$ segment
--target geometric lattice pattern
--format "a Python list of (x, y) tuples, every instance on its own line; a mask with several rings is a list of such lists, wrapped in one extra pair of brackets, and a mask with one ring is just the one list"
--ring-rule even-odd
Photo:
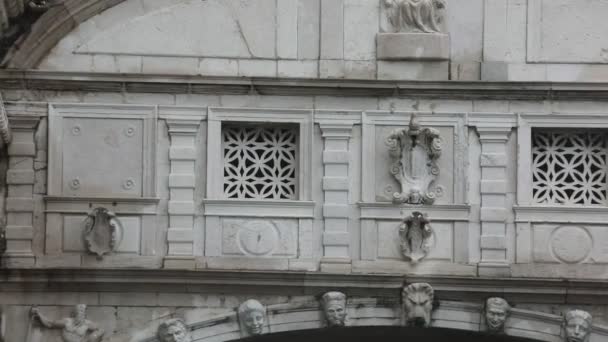
[(532, 134), (533, 201), (537, 204), (559, 204), (574, 205), (578, 204), (595, 205), (607, 205), (608, 166), (607, 159), (608, 153), (607, 132), (596, 130), (578, 131), (535, 129)]
[(295, 200), (297, 195), (296, 191), (297, 187), (297, 127), (291, 126), (227, 126), (222, 128), (222, 135), (224, 159), (224, 194), (226, 198), (241, 199), (279, 199)]

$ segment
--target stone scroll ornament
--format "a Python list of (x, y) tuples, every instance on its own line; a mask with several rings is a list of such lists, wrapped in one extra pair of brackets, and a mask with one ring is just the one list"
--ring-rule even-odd
[(413, 212), (411, 215), (405, 218), (400, 226), (399, 233), (401, 241), (401, 251), (406, 260), (415, 263), (426, 257), (430, 249), (429, 240), (433, 232), (430, 225), (430, 221), (426, 215), (419, 212)]
[(387, 17), (388, 21), (392, 26), (396, 32), (440, 33), (440, 25), (443, 20), (441, 10), (446, 9), (446, 4), (445, 0), (382, 0), (387, 11)]
[(83, 237), (86, 249), (91, 253), (96, 254), (98, 258), (102, 258), (104, 254), (108, 254), (114, 252), (118, 247), (122, 240), (124, 230), (122, 224), (116, 215), (112, 212), (104, 208), (95, 208), (87, 217), (83, 223), (84, 228), (83, 233)]
[(393, 203), (426, 204), (433, 204), (441, 187), (435, 187), (435, 183), (439, 175), (440, 170), (437, 162), (441, 155), (442, 143), (438, 130), (431, 128), (421, 128), (414, 113), (407, 128), (394, 130), (386, 140), (390, 155), (393, 160), (390, 171), (401, 187), (401, 191), (393, 194)]
[(403, 321), (406, 326), (429, 327), (431, 323), (431, 314), (433, 309), (434, 291), (432, 287), (427, 283), (413, 283), (404, 287), (402, 291), (402, 302)]

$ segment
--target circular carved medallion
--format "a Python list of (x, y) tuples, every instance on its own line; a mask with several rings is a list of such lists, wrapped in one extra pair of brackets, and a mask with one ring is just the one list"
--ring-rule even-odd
[(584, 261), (587, 258), (591, 251), (593, 241), (587, 230), (581, 227), (573, 226), (561, 226), (554, 230), (550, 242), (550, 247), (555, 258), (565, 263), (576, 263)]
[(279, 238), (279, 234), (275, 226), (269, 222), (261, 221), (250, 221), (241, 226), (237, 233), (237, 239), (239, 247), (244, 254), (256, 256), (263, 256), (271, 254), (276, 248)]

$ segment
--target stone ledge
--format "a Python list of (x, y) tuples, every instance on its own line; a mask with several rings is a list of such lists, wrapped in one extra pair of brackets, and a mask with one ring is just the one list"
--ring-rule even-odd
[[(468, 81), (387, 81), (373, 80), (303, 79), (211, 77), (172, 76), (98, 73), (56, 72), (29, 70), (1, 70), (0, 75), (0, 88), (7, 90), (44, 90), (90, 92), (146, 92), (172, 94), (249, 94), (253, 92), (260, 95), (325, 96), (387, 96), (453, 99), (550, 100), (605, 100), (608, 95), (608, 82), (584, 83), (562, 82), (492, 82)], [(6, 109), (13, 116), (17, 108), (9, 103)]]
[(428, 61), (449, 60), (450, 52), (450, 42), (448, 34), (420, 33), (379, 33), (377, 36), (377, 60), (399, 60)]

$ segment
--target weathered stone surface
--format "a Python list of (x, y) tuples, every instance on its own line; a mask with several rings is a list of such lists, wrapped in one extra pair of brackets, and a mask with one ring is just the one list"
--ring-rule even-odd
[(450, 49), (449, 36), (445, 34), (406, 33), (380, 33), (377, 37), (377, 58), (383, 60), (447, 60), (450, 56)]

